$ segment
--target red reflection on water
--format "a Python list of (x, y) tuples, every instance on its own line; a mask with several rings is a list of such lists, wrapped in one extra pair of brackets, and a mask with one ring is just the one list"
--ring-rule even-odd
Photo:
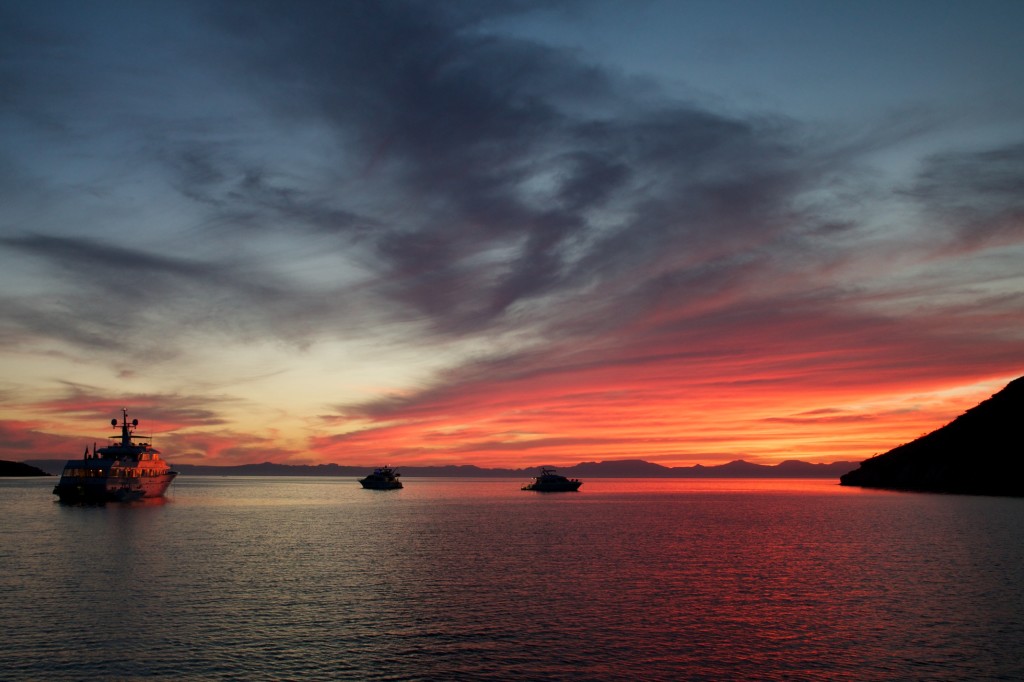
[(853, 489), (840, 486), (838, 480), (829, 478), (795, 479), (709, 478), (705, 479), (685, 478), (588, 478), (581, 490), (591, 492), (665, 493), (697, 493), (710, 492), (733, 493), (749, 492), (798, 494), (815, 493), (849, 494), (860, 489)]

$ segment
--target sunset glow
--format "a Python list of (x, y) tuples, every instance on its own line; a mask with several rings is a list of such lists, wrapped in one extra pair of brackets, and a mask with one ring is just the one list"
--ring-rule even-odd
[(955, 2), (942, 13), (890, 17), (891, 31), (878, 31), (878, 6), (753, 3), (742, 13), (727, 6), (668, 2), (533, 6), (436, 3), (192, 4), (111, 2), (95, 13), (84, 3), (5, 5), (2, 66), (15, 94), (0, 101), (6, 134), (0, 139), (0, 458), (18, 460), (66, 458), (107, 435), (104, 426), (126, 406), (171, 463), (473, 464), (500, 468), (637, 458), (670, 466), (729, 462), (859, 461), (942, 426), (1024, 373), (1024, 63), (1016, 34), (1023, 5), (995, 3), (986, 12)]

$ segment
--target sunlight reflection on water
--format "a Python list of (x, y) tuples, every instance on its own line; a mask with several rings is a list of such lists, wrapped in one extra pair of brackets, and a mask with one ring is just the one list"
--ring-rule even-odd
[(69, 507), (51, 502), (52, 481), (0, 480), (0, 512), (5, 524), (0, 611), (8, 637), (0, 662), (8, 679), (261, 679), (308, 678), (383, 679), (975, 679), (1024, 677), (1023, 531), (1018, 523), (1024, 500), (892, 493), (839, 487), (834, 481), (589, 479), (579, 493), (541, 494), (519, 491), (522, 481), (408, 478), (403, 491), (363, 491), (353, 479), (181, 477), (164, 504)]

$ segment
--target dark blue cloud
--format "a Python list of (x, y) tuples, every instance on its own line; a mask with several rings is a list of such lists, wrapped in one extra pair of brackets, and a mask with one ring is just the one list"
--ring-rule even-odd
[[(121, 267), (100, 277), (94, 268), (111, 234), (96, 222), (59, 226), (59, 217), (6, 223), (5, 251), (52, 265), (51, 276), (77, 287), (72, 295), (100, 299), (132, 286), (140, 305), (160, 305), (165, 317), (228, 334), (314, 340), (348, 333), (352, 317), (425, 324), (440, 339), (530, 327), (539, 335), (578, 334), (667, 305), (685, 304), (777, 275), (783, 263), (819, 259), (829, 267), (857, 254), (853, 242), (868, 211), (850, 209), (880, 196), (863, 164), (864, 156), (929, 129), (912, 116), (875, 127), (869, 135), (830, 139), (826, 133), (783, 116), (721, 111), (698, 100), (684, 101), (570, 50), (497, 31), (498, 21), (551, 3), (397, 2), (105, 4), (94, 14), (70, 2), (57, 17), (23, 7), (7, 8), (0, 75), (7, 85), (0, 112), (24, 134), (0, 147), (0, 184), (25, 200), (25, 215), (46, 196), (68, 196), (114, 215), (130, 206), (149, 213)], [(1019, 149), (935, 155), (927, 162), (910, 193), (951, 223), (953, 233), (979, 235), (1016, 230)], [(75, 304), (62, 317), (72, 339), (88, 337), (96, 307)], [(33, 300), (7, 298), (18, 319), (32, 319)], [(38, 149), (39, 166), (24, 165), (26, 139)], [(839, 195), (837, 200), (807, 201), (809, 195)], [(359, 276), (332, 276), (349, 268)]]

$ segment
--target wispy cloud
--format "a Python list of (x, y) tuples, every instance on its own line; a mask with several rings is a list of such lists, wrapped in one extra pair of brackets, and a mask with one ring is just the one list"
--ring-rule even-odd
[[(339, 386), (337, 397), (305, 409), (323, 420), (289, 414), (322, 456), (393, 451), (427, 459), (473, 455), (496, 462), (509, 453), (617, 452), (660, 459), (731, 456), (743, 451), (774, 457), (792, 442), (780, 427), (808, 425), (822, 448), (830, 446), (824, 424), (900, 424), (891, 410), (849, 406), (863, 394), (992, 381), (1019, 374), (1020, 338), (1024, 138), (1005, 134), (999, 142), (946, 142), (951, 117), (924, 102), (905, 103), (854, 126), (735, 106), (611, 67), (585, 51), (501, 27), (551, 9), (551, 3), (410, 2), (106, 5), (94, 14), (72, 4), (56, 15), (8, 5), (0, 29), (0, 116), (17, 132), (0, 143), (0, 191), (13, 198), (1, 215), (1, 338), (10, 358), (56, 349), (71, 362), (175, 365), (187, 374), (199, 355), (239, 353), (266, 344), (284, 348), (266, 374), (283, 374), (353, 340), (418, 356), (424, 367), (401, 388), (353, 395), (340, 372), (322, 378)], [(301, 458), (300, 449), (237, 425), (236, 384), (215, 387), (209, 423), (181, 421), (183, 447), (198, 458)], [(153, 391), (181, 410), (202, 396), (176, 385)], [(59, 385), (47, 396), (74, 415)], [(136, 375), (116, 373), (138, 395)]]

